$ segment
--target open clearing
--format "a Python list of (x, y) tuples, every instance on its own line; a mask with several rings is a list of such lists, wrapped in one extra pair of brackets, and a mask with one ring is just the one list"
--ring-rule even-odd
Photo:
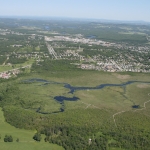
[(93, 108), (93, 106), (100, 108), (111, 109), (116, 112), (122, 111), (131, 110), (133, 105), (137, 105), (142, 106), (144, 102), (142, 101), (148, 98), (147, 94), (150, 90), (150, 84), (146, 83), (135, 83), (128, 85), (124, 87), (118, 86), (114, 86), (112, 87), (108, 86), (102, 89), (98, 89), (94, 90), (91, 89), (75, 91), (73, 94), (69, 93), (69, 89), (65, 88), (63, 83), (67, 83), (72, 86), (83, 87), (95, 87), (101, 84), (107, 83), (114, 84), (119, 84), (124, 83), (128, 81), (149, 81), (149, 77), (148, 74), (141, 74), (139, 77), (139, 74), (135, 74), (131, 75), (127, 74), (111, 73), (90, 72), (86, 75), (84, 71), (80, 71), (78, 75), (74, 77), (73, 73), (70, 73), (70, 76), (66, 76), (63, 78), (56, 77), (52, 76), (48, 77), (49, 76), (43, 77), (37, 76), (28, 76), (28, 78), (22, 78), (21, 80), (27, 79), (38, 78), (44, 79), (44, 80), (57, 82), (62, 84), (51, 83), (44, 85), (44, 83), (38, 82), (31, 83), (27, 84), (19, 83), (20, 95), (21, 99), (23, 100), (27, 107), (30, 106), (30, 109), (34, 110), (34, 111), (40, 107), (41, 112), (49, 113), (59, 111), (61, 107), (61, 104), (55, 101), (54, 98), (56, 96), (73, 97), (77, 97), (81, 100), (75, 101), (64, 101), (65, 110), (69, 109), (75, 109), (79, 108), (84, 109)]
[[(0, 149), (7, 150), (39, 150), (44, 149), (59, 150), (63, 150), (63, 148), (54, 144), (46, 143), (44, 142), (43, 137), (41, 142), (35, 142), (32, 138), (36, 131), (20, 129), (18, 129), (12, 126), (5, 122), (2, 109), (0, 107), (0, 133), (1, 137), (0, 142)], [(12, 135), (13, 139), (13, 142), (11, 143), (7, 143), (3, 142), (5, 135)], [(19, 142), (16, 142), (16, 139), (19, 138)]]

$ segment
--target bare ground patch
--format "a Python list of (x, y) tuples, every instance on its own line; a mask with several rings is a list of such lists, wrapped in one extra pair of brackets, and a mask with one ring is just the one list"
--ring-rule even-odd
[(146, 84), (138, 84), (137, 87), (140, 88), (150, 88), (150, 85)]
[(131, 78), (130, 77), (130, 75), (126, 75), (114, 74), (118, 79), (122, 79), (123, 80)]

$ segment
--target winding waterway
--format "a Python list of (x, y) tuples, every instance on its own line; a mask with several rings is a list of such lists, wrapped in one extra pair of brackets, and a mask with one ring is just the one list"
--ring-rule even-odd
[[(44, 79), (32, 78), (34, 79), (29, 79), (22, 81), (26, 83), (38, 82), (43, 83), (39, 86), (43, 86), (49, 84), (61, 84), (65, 86), (63, 87), (69, 89), (69, 92), (68, 93), (74, 94), (75, 91), (86, 90), (98, 90), (102, 89), (106, 87), (123, 87), (125, 89), (127, 85), (129, 85), (135, 83), (145, 83), (150, 84), (150, 82), (142, 81), (128, 81), (123, 83), (117, 84), (101, 84), (97, 86), (93, 87), (72, 86), (70, 85), (71, 84), (58, 82), (45, 80)], [(61, 104), (62, 105), (62, 109), (61, 107), (60, 110), (62, 113), (64, 110), (64, 101), (76, 101), (80, 99), (77, 97), (70, 97), (72, 98), (68, 97), (60, 96), (55, 96), (54, 99), (55, 100)], [(133, 105), (135, 106), (131, 106), (134, 108), (138, 108), (138, 105)]]
[(50, 81), (42, 79), (32, 78), (34, 79), (29, 79), (22, 81), (25, 82), (29, 83), (36, 82), (40, 82), (45, 83), (40, 85), (55, 84), (63, 84), (65, 88), (69, 89), (70, 91), (68, 92), (73, 94), (75, 91), (84, 90), (97, 90), (102, 89), (106, 87), (116, 87), (114, 86), (121, 87), (126, 87), (128, 85), (135, 83), (148, 83), (146, 84), (150, 83), (150, 82), (142, 81), (128, 81), (123, 83), (117, 84), (101, 84), (95, 87), (91, 87), (77, 86), (71, 86), (70, 84), (66, 83), (57, 82), (53, 81)]

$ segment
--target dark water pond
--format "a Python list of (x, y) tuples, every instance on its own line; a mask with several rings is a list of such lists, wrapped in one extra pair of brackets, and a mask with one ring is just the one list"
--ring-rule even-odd
[(55, 96), (54, 99), (59, 102), (61, 103), (65, 100), (66, 101), (76, 101), (80, 99), (77, 97), (72, 97), (72, 98), (61, 96)]
[(137, 105), (133, 105), (132, 108), (139, 108), (141, 106)]

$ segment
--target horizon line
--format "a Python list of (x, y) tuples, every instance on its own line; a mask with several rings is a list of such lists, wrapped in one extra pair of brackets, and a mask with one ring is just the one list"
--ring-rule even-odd
[(32, 19), (30, 18), (35, 19), (33, 18), (39, 19), (37, 18), (43, 19), (41, 18), (46, 19), (52, 19), (50, 18), (57, 19), (65, 19), (78, 20), (82, 20), (83, 18), (83, 21), (87, 20), (91, 21), (90, 20), (100, 21), (113, 22), (126, 22), (133, 23), (131, 22), (136, 23), (150, 23), (150, 21), (140, 20), (126, 20), (110, 19), (94, 18), (88, 18), (84, 17), (80, 18), (78, 17), (74, 17), (58, 16), (29, 16), (21, 15), (23, 16), (14, 15), (10, 16), (12, 15), (0, 15), (0, 18), (6, 18), (10, 19), (8, 18), (12, 19), (10, 18), (19, 19), (17, 18), (22, 19)]

